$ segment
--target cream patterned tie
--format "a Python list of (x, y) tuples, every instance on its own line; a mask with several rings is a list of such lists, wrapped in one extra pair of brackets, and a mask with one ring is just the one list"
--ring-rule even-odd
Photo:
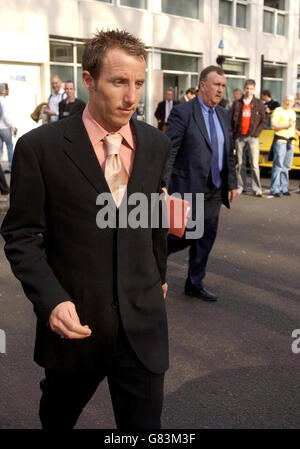
[(104, 170), (105, 177), (117, 207), (118, 209), (119, 207), (127, 187), (129, 177), (124, 166), (123, 165), (119, 155), (122, 137), (119, 133), (104, 136), (104, 141), (107, 152), (107, 155), (105, 165), (105, 172)]

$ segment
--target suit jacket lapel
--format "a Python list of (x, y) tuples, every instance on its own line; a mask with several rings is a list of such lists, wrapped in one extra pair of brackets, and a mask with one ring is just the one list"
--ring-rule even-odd
[(146, 167), (151, 163), (151, 156), (152, 150), (151, 143), (147, 137), (145, 127), (141, 125), (137, 120), (132, 121), (134, 129), (136, 140), (136, 144), (135, 155), (132, 169), (131, 174), (127, 188), (127, 195), (137, 192), (143, 192), (143, 183), (145, 176)]
[(81, 114), (76, 114), (69, 120), (65, 129), (64, 135), (66, 143), (63, 150), (87, 179), (99, 193), (106, 192), (110, 192), (109, 188), (100, 165), (97, 158), (91, 142), (89, 138), (85, 127), (83, 123)]
[(196, 124), (200, 130), (200, 131), (203, 135), (207, 143), (210, 150), (212, 151), (210, 140), (207, 131), (204, 119), (199, 102), (198, 98), (196, 97), (195, 99), (191, 100), (193, 102), (192, 107), (193, 105), (193, 111), (194, 117)]

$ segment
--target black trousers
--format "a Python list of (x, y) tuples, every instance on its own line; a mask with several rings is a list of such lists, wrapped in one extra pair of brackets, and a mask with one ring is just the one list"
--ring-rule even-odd
[(6, 181), (6, 179), (1, 166), (0, 167), (0, 193), (5, 195), (9, 193), (9, 187)]
[(221, 189), (213, 188), (205, 194), (204, 209), (204, 231), (203, 236), (199, 239), (188, 239), (175, 237), (169, 234), (168, 237), (168, 255), (184, 249), (190, 246), (189, 257), (189, 266), (186, 286), (189, 287), (202, 288), (205, 275), (208, 258), (216, 238), (218, 226), (220, 208), (222, 204), (222, 198)]
[(120, 326), (116, 350), (109, 365), (100, 372), (86, 373), (53, 371), (46, 368), (45, 373), (46, 377), (41, 383), (42, 396), (40, 403), (40, 418), (43, 429), (73, 429), (84, 407), (92, 397), (101, 381), (107, 376), (117, 429), (158, 429), (162, 426), (160, 419), (162, 410), (164, 374), (155, 374), (151, 372), (142, 365), (130, 347), (122, 326)]

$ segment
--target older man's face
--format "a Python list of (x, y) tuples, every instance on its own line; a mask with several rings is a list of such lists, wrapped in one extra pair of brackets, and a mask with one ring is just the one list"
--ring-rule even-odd
[(283, 105), (284, 109), (292, 109), (294, 105), (294, 100), (293, 96), (286, 96), (283, 100)]
[(206, 80), (200, 82), (200, 96), (203, 101), (206, 105), (210, 107), (214, 107), (218, 105), (223, 98), (226, 85), (226, 80), (225, 75), (221, 75), (216, 72), (210, 72), (208, 75)]
[(168, 101), (172, 101), (173, 99), (173, 91), (168, 91), (170, 90), (166, 91), (166, 100)]
[(58, 93), (61, 87), (62, 82), (61, 81), (59, 78), (56, 77), (51, 79), (51, 85), (55, 93)]

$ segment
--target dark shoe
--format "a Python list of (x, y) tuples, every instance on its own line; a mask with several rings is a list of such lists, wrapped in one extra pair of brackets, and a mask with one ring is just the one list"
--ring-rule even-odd
[(281, 196), (281, 194), (280, 193), (276, 193), (272, 195), (274, 196), (272, 197), (280, 198)]
[(217, 301), (217, 295), (214, 294), (207, 291), (204, 287), (202, 288), (197, 288), (185, 287), (185, 294), (189, 296), (194, 296), (206, 301)]
[(284, 192), (283, 195), (286, 196), (291, 196), (291, 194), (288, 190), (287, 192)]
[(11, 172), (11, 171), (7, 169), (8, 170), (4, 170), (5, 175), (6, 174), (10, 174)]

